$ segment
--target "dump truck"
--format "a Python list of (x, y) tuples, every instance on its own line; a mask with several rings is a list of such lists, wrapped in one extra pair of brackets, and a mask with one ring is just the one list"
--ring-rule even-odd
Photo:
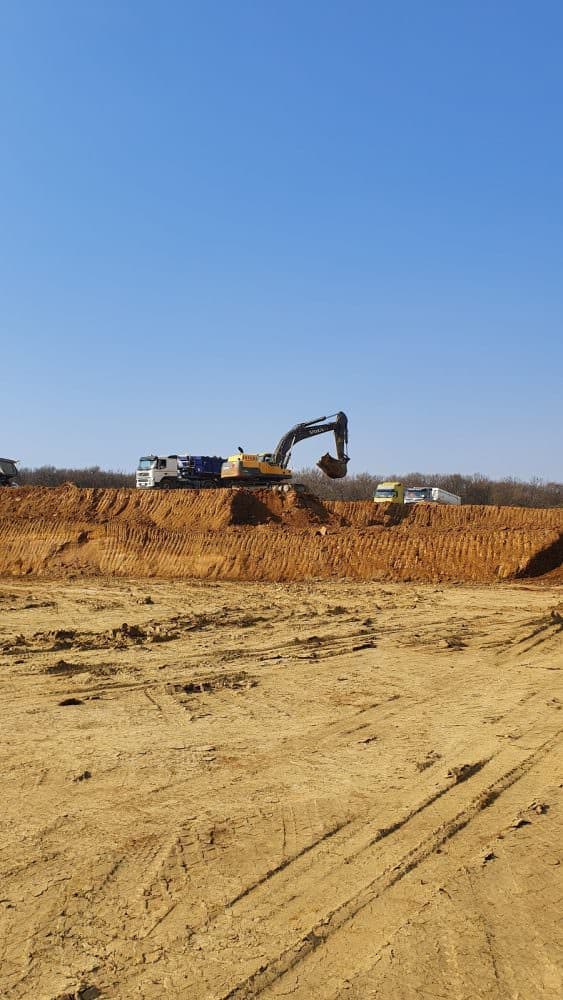
[(18, 470), (17, 468), (18, 460), (7, 458), (0, 458), (0, 486), (14, 487), (18, 485), (17, 481), (18, 475)]

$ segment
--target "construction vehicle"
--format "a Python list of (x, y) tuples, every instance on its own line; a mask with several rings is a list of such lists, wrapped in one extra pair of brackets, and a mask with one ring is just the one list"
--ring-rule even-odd
[(292, 473), (288, 466), (293, 446), (300, 441), (328, 432), (334, 432), (337, 458), (325, 453), (317, 464), (329, 478), (337, 479), (346, 476), (349, 458), (346, 451), (348, 440), (348, 421), (344, 412), (337, 412), (332, 420), (324, 416), (296, 425), (281, 438), (274, 452), (250, 454), (239, 448), (239, 454), (231, 456), (226, 460), (218, 456), (198, 456), (171, 454), (167, 456), (147, 455), (140, 458), (136, 473), (136, 488), (179, 489), (183, 488), (268, 487), (289, 489)]
[(6, 458), (0, 458), (0, 486), (14, 487), (18, 485), (17, 481), (18, 471), (17, 466), (18, 460)]
[(288, 489), (293, 472), (288, 468), (292, 449), (299, 442), (327, 432), (334, 432), (337, 455), (336, 459), (326, 452), (317, 464), (329, 478), (338, 479), (346, 476), (349, 457), (346, 451), (348, 440), (348, 421), (344, 412), (337, 412), (332, 420), (325, 416), (295, 425), (281, 439), (273, 452), (250, 454), (239, 448), (239, 454), (230, 456), (223, 464), (221, 472), (222, 483), (227, 485), (266, 486)]
[(225, 460), (222, 456), (195, 456), (178, 456), (178, 476), (182, 488), (215, 488), (221, 485), (220, 479), (222, 466)]
[(461, 504), (461, 497), (436, 487), (406, 487), (400, 482), (389, 481), (378, 484), (373, 498), (375, 503), (391, 502), (403, 504), (422, 502), (431, 502), (447, 504)]
[(378, 484), (373, 499), (376, 503), (392, 502), (401, 504), (404, 503), (404, 485), (399, 482), (387, 481)]
[(410, 487), (405, 490), (404, 499), (404, 504), (423, 502), (432, 502), (446, 504), (461, 505), (461, 497), (437, 487), (423, 486), (425, 487)]
[(181, 489), (189, 489), (214, 488), (221, 486), (221, 468), (225, 460), (218, 456), (197, 456), (172, 454), (167, 456), (148, 455), (140, 458), (136, 473), (136, 488)]

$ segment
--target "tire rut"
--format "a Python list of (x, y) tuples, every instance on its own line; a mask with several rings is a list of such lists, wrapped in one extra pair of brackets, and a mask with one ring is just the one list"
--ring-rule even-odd
[[(469, 825), (475, 817), (495, 802), (504, 792), (528, 773), (557, 743), (560, 730), (520, 762), (502, 774), (499, 778), (487, 785), (449, 820), (434, 829), (402, 856), (399, 861), (378, 874), (349, 899), (329, 911), (292, 945), (249, 976), (227, 991), (220, 994), (220, 1000), (245, 1000), (258, 996), (289, 972), (370, 904), (407, 876), (448, 841)], [(427, 807), (423, 805), (411, 813), (395, 830), (417, 816)]]

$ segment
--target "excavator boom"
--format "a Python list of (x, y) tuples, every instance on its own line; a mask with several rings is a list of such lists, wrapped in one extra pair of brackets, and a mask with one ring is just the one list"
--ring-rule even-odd
[(348, 421), (346, 415), (340, 411), (334, 415), (334, 420), (330, 420), (325, 416), (309, 421), (297, 424), (286, 433), (279, 442), (272, 457), (273, 462), (285, 469), (289, 462), (293, 446), (301, 441), (333, 430), (335, 438), (337, 457), (335, 458), (326, 453), (317, 464), (330, 478), (343, 478), (347, 472), (347, 464), (349, 460), (346, 449), (348, 441)]

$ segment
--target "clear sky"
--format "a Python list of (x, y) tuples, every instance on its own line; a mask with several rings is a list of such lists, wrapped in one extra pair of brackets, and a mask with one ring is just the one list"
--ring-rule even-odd
[[(134, 468), (139, 454), (154, 451), (229, 454), (240, 444), (248, 450), (269, 450), (293, 423), (343, 409), (349, 414), (351, 471), (426, 470), (562, 478), (563, 262), (563, 3), (553, 0), (197, 0), (0, 0), (0, 313), (3, 370), (0, 451), (25, 463)], [(294, 467), (313, 463), (332, 442), (324, 437), (295, 449)]]

